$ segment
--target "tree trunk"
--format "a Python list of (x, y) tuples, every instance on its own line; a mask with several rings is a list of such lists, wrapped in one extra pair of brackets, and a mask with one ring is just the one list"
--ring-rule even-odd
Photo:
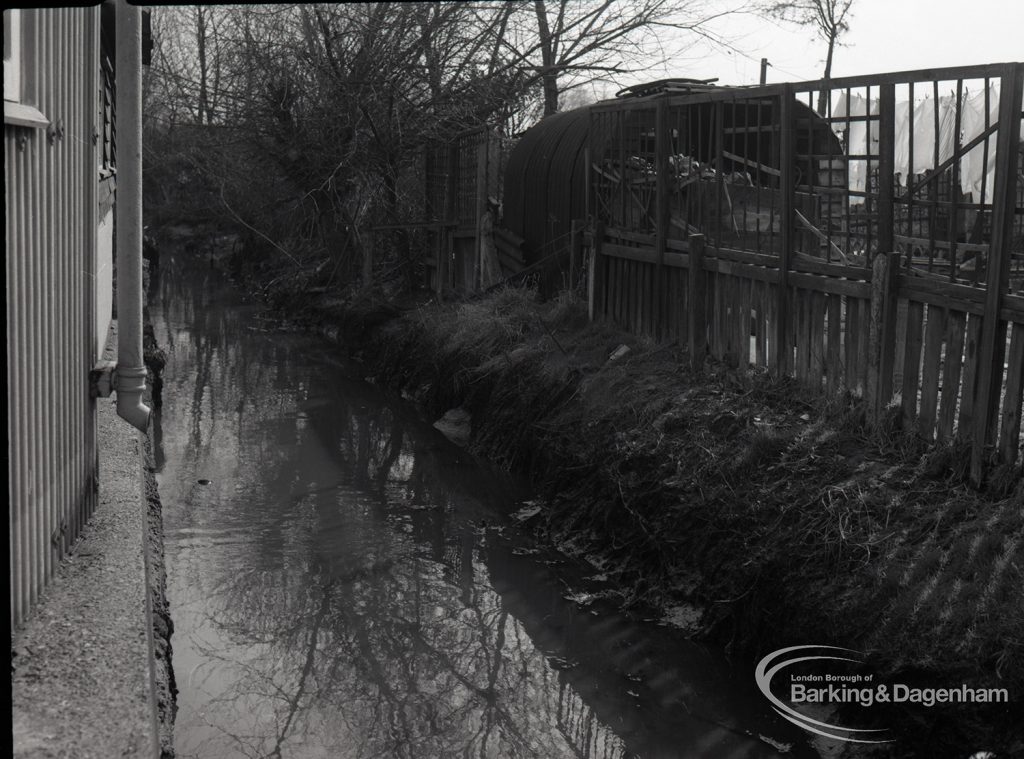
[(207, 84), (206, 29), (204, 10), (200, 5), (196, 7), (196, 31), (200, 73), (198, 112), (198, 120), (199, 124), (209, 123), (209, 113)]
[(832, 65), (835, 44), (838, 34), (838, 30), (834, 29), (829, 33), (827, 55), (823, 79), (819, 95), (817, 109), (818, 114), (824, 116), (827, 111), (827, 103), (829, 94)]
[(553, 38), (548, 23), (545, 4), (544, 0), (535, 0), (535, 8), (538, 24), (542, 61), (541, 78), (544, 96), (544, 115), (548, 116), (557, 112), (559, 96), (557, 67), (555, 65), (555, 48), (556, 42)]

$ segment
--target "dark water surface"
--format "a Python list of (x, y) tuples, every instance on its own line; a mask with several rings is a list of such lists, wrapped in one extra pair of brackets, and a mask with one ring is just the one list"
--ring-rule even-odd
[(732, 758), (779, 755), (762, 737), (795, 745), (788, 755), (809, 755), (796, 730), (773, 715), (754, 687), (752, 672), (734, 670), (669, 626), (622, 613), (597, 569), (535, 546), (511, 516), (531, 497), (522, 484), (483, 466), (453, 446), (402, 402), (363, 382), (358, 366), (341, 361), (338, 350), (314, 336), (277, 331), (261, 311), (197, 261), (168, 250), (150, 311), (158, 340), (168, 353), (163, 406), (155, 433), (159, 485), (164, 508), (175, 670), (180, 692), (175, 744), (180, 757), (273, 757), (338, 759), (467, 757)]

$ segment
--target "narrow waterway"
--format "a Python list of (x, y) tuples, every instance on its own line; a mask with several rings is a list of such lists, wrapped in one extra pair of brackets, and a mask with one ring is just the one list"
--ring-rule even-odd
[(174, 622), (173, 661), (180, 694), (175, 734), (178, 756), (211, 759), (270, 757), (338, 759), (484, 757), (510, 759), (706, 757), (716, 759), (780, 755), (814, 756), (797, 730), (773, 714), (754, 686), (752, 673), (733, 669), (670, 626), (622, 612), (598, 569), (535, 546), (512, 515), (529, 508), (529, 489), (456, 449), (407, 405), (364, 381), (358, 365), (339, 359), (339, 350), (315, 336), (282, 330), (202, 262), (165, 248), (159, 286), (149, 306), (157, 338), (168, 354), (163, 400), (154, 435), (165, 528), (169, 596)]

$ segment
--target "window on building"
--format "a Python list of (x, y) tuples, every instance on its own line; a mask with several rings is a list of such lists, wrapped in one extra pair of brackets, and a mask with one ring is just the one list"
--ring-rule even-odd
[(3, 64), (4, 72), (4, 101), (20, 102), (21, 98), (21, 11), (17, 9), (4, 10), (4, 60)]
[(4, 10), (4, 125), (40, 128), (48, 126), (49, 120), (30, 102), (26, 102), (26, 94), (30, 91), (25, 85), (25, 77), (32, 74), (23, 64), (26, 54), (25, 11), (18, 9)]
[(101, 88), (100, 116), (101, 136), (99, 155), (99, 167), (101, 177), (109, 176), (115, 172), (116, 123), (115, 106), (116, 89), (115, 70), (115, 30), (116, 24), (114, 3), (104, 2), (101, 8), (100, 82)]

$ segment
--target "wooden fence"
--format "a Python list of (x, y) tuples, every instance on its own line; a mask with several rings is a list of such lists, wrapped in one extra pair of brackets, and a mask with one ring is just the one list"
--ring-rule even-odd
[(864, 398), (873, 420), (889, 405), (898, 403), (905, 426), (931, 442), (960, 438), (971, 442), (971, 477), (980, 484), (986, 463), (1017, 461), (1021, 456), (1021, 410), (1024, 381), (1024, 164), (1021, 151), (1021, 108), (1024, 63), (935, 70), (762, 87), (685, 89), (593, 107), (588, 162), (591, 173), (588, 229), (591, 314), (640, 333), (688, 344), (695, 365), (707, 353), (735, 365), (753, 364), (825, 393), (849, 392)]

